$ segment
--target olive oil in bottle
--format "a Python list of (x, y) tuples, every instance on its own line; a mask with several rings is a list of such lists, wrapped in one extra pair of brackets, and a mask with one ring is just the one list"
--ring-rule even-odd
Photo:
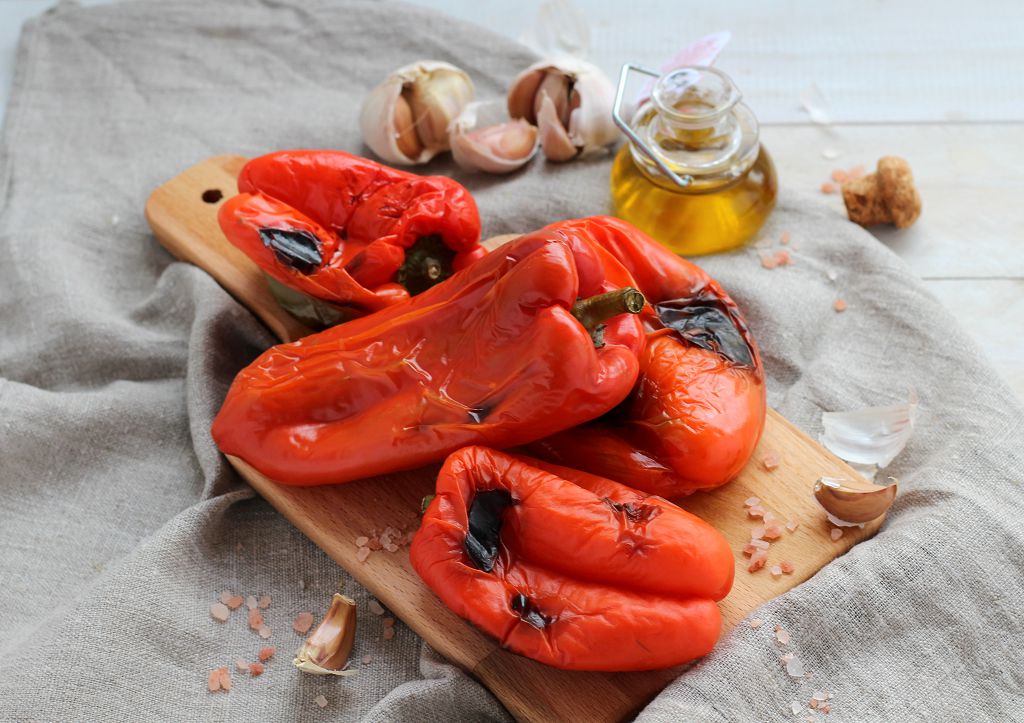
[(640, 105), (627, 126), (616, 112), (616, 117), (631, 140), (618, 151), (611, 174), (611, 190), (616, 213), (676, 253), (692, 255), (723, 251), (741, 246), (754, 236), (766, 220), (775, 203), (777, 180), (773, 162), (759, 141), (759, 125), (751, 110), (741, 103), (739, 90), (723, 72), (708, 67), (692, 66), (673, 70), (658, 79), (649, 98)]

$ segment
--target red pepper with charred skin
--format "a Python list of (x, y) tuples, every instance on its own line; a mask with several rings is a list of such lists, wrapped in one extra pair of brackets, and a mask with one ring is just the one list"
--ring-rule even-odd
[(424, 466), (467, 444), (514, 447), (603, 415), (624, 399), (637, 379), (644, 335), (637, 315), (645, 304), (627, 271), (606, 251), (572, 229), (544, 230), (513, 240), (446, 281), (408, 301), (265, 352), (237, 376), (214, 423), (212, 433), (222, 452), (240, 457), (273, 480), (292, 485), (330, 484)]
[(580, 233), (615, 256), (630, 272), (649, 303), (642, 316), (648, 340), (641, 358), (641, 373), (636, 389), (621, 407), (598, 421), (550, 437), (528, 447), (531, 453), (551, 461), (603, 475), (645, 491), (671, 498), (719, 486), (734, 478), (750, 458), (763, 430), (766, 412), (764, 373), (757, 346), (739, 309), (718, 283), (700, 268), (674, 254), (631, 225), (612, 217), (594, 217), (558, 223), (550, 227)]
[(449, 177), (426, 177), (404, 172), (340, 151), (297, 150), (272, 153), (248, 161), (237, 179), (240, 193), (221, 206), (218, 220), (227, 238), (276, 281), (319, 300), (341, 307), (352, 315), (362, 315), (404, 300), (439, 282), (487, 253), (479, 244), (480, 222), (475, 202), (467, 190)]
[(436, 491), (410, 548), (410, 559), (417, 573), (451, 610), (502, 642), (503, 647), (546, 664), (570, 670), (621, 671), (656, 669), (683, 663), (710, 652), (720, 633), (721, 617), (715, 601), (723, 599), (733, 585), (734, 559), (727, 542), (713, 527), (669, 502), (596, 476), (478, 447), (466, 447), (449, 456), (439, 474)]

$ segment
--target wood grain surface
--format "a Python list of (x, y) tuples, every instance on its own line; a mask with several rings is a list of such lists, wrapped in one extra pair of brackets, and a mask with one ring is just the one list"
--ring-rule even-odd
[[(436, 467), (327, 487), (299, 488), (276, 484), (239, 458), (228, 458), (237, 470), (270, 503), (435, 649), (482, 681), (520, 721), (586, 720), (619, 721), (636, 713), (682, 669), (613, 674), (559, 671), (511, 653), (449, 611), (415, 575), (404, 546), (395, 553), (377, 551), (362, 563), (357, 558), (356, 537), (382, 532), (386, 527), (412, 531), (417, 526), (421, 498), (432, 491)], [(680, 501), (681, 506), (707, 520), (725, 535), (735, 552), (736, 580), (732, 591), (721, 606), (726, 631), (759, 606), (807, 579), (824, 565), (879, 529), (881, 519), (848, 531), (837, 541), (831, 540), (827, 523), (810, 492), (818, 476), (857, 478), (856, 472), (770, 409), (764, 435), (750, 463), (733, 482), (711, 493), (699, 493)], [(235, 177), (245, 158), (221, 155), (194, 166), (154, 191), (146, 206), (146, 216), (158, 240), (178, 258), (202, 266), (285, 341), (309, 332), (273, 303), (260, 271), (222, 236), (215, 218), (219, 204), (202, 201), (204, 191), (220, 190), (225, 198), (235, 192)], [(755, 522), (747, 518), (743, 501), (754, 495), (783, 521), (793, 519), (801, 525), (771, 546), (769, 566), (786, 558), (794, 563), (796, 572), (773, 579), (767, 568), (750, 574), (741, 551)], [(760, 461), (768, 451), (779, 453), (782, 465), (769, 473)]]

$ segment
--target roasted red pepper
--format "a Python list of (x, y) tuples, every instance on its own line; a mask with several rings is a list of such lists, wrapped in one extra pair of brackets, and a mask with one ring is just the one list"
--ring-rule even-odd
[(411, 561), (418, 574), (451, 610), (491, 635), (512, 651), (561, 669), (623, 671), (671, 667), (710, 652), (720, 633), (720, 614), (716, 604), (732, 588), (734, 557), (724, 537), (708, 524), (668, 502), (605, 479), (512, 456), (483, 447), (467, 447), (449, 456), (438, 477), (436, 492), (410, 548)]
[(239, 194), (225, 202), (219, 213), (220, 225), (228, 239), (276, 281), (317, 299), (342, 307), (353, 315), (361, 315), (398, 302), (441, 281), (487, 252), (479, 245), (480, 223), (475, 201), (464, 187), (449, 178), (418, 176), (339, 151), (279, 151), (248, 161), (238, 177)]
[(739, 309), (716, 281), (698, 267), (672, 253), (629, 224), (611, 217), (595, 217), (553, 224), (554, 228), (580, 233), (609, 251), (627, 268), (650, 303), (643, 316), (647, 337), (637, 388), (619, 409), (594, 423), (553, 436), (529, 447), (532, 453), (558, 463), (603, 475), (654, 494), (672, 497), (722, 485), (732, 479), (746, 463), (760, 438), (766, 414), (764, 374), (757, 346)]
[(277, 482), (300, 485), (337, 483), (437, 462), (456, 449), (469, 444), (508, 446), (526, 443), (604, 414), (624, 399), (636, 381), (644, 336), (637, 314), (645, 303), (622, 265), (574, 229), (546, 230), (517, 238), (446, 281), (408, 301), (302, 339), (271, 348), (237, 376), (212, 429), (221, 451), (240, 457)]

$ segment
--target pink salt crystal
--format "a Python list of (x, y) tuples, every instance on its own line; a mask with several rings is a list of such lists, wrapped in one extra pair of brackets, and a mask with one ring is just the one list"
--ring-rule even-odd
[[(789, 265), (792, 261), (789, 252), (785, 250), (777, 250), (774, 256), (776, 265), (779, 266)], [(792, 248), (797, 249), (795, 245)]]
[(830, 705), (826, 703), (826, 704), (820, 706), (820, 711), (824, 714), (829, 714), (831, 710)]
[(382, 547), (386, 548), (390, 545), (392, 541), (390, 533), (385, 532), (384, 534), (380, 536), (379, 540)]
[(785, 574), (792, 574), (795, 569), (794, 565), (791, 561), (787, 560), (783, 560), (780, 564), (781, 571)]
[(209, 672), (208, 677), (208, 692), (217, 692), (220, 688), (220, 678), (219, 669), (214, 669)]
[(265, 668), (263, 664), (259, 662), (252, 662), (248, 667), (249, 672), (251, 676), (256, 677), (260, 675), (264, 672)]
[(394, 638), (395, 634), (395, 629), (392, 627), (385, 627), (383, 633), (383, 638), (386, 640), (390, 640)]
[(780, 565), (777, 564), (770, 567), (770, 573), (773, 577), (777, 578), (782, 575), (782, 571)]
[(382, 545), (378, 539), (375, 537), (369, 540), (368, 545), (369, 549), (375, 551), (382, 549)]
[(754, 518), (760, 518), (764, 516), (765, 512), (764, 508), (760, 506), (753, 506), (748, 509), (748, 513), (749, 517)]
[(762, 464), (766, 470), (770, 472), (773, 471), (779, 467), (781, 462), (781, 457), (778, 452), (773, 451), (769, 451), (761, 459)]
[(796, 701), (791, 701), (791, 710), (794, 715), (799, 714), (802, 710), (802, 706)]
[(260, 627), (258, 631), (259, 636), (263, 639), (268, 639), (271, 637), (272, 633), (271, 629), (265, 625)]
[(751, 529), (750, 535), (752, 540), (758, 540), (763, 538), (765, 531), (765, 526), (759, 526)]
[(244, 671), (248, 669), (248, 663), (243, 659), (239, 657), (235, 660), (236, 668), (240, 671)]
[(767, 510), (763, 516), (763, 521), (766, 525), (770, 524), (774, 522), (776, 518), (773, 512)]
[(750, 557), (758, 549), (751, 544), (748, 544), (743, 547), (742, 552), (743, 556)]
[(794, 657), (786, 663), (786, 671), (789, 676), (795, 678), (802, 678), (805, 673), (803, 665), (799, 658)]
[(366, 665), (370, 664), (372, 660), (372, 656), (370, 655), (364, 655), (361, 660), (362, 664)]
[(785, 526), (788, 531), (793, 532), (799, 527), (799, 522), (791, 519), (786, 522)]
[(218, 669), (220, 687), (226, 691), (230, 691), (232, 686), (232, 680), (230, 672), (226, 666)]
[(243, 601), (242, 596), (236, 595), (230, 598), (226, 603), (229, 608), (233, 610), (238, 608), (242, 605)]
[(766, 269), (773, 269), (778, 266), (778, 262), (775, 256), (765, 253), (760, 254), (760, 262), (762, 267)]
[(763, 568), (766, 564), (767, 556), (763, 551), (759, 550), (751, 556), (747, 571), (752, 573)]
[(787, 663), (795, 657), (794, 653), (790, 652), (782, 655), (780, 659), (784, 662), (782, 663)]
[(301, 634), (307, 633), (311, 626), (314, 620), (313, 615), (309, 612), (301, 612), (296, 617), (293, 623), (293, 628), (296, 633)]
[(395, 625), (395, 619), (391, 617), (385, 617), (382, 622), (385, 627), (391, 627)]
[(378, 601), (374, 599), (370, 599), (368, 606), (368, 610), (375, 615), (382, 615), (385, 611), (382, 605)]
[(789, 633), (776, 624), (775, 629), (775, 634), (776, 638), (781, 644), (785, 645), (790, 642), (790, 637)]
[(327, 699), (322, 694), (315, 697), (314, 699), (314, 703), (321, 708), (325, 708), (328, 703)]
[(843, 298), (837, 298), (833, 305), (834, 310), (838, 313), (844, 312), (847, 308), (847, 304)]
[(226, 605), (218, 602), (211, 605), (210, 612), (211, 617), (219, 622), (226, 622), (230, 615), (230, 611)]
[(780, 243), (783, 245), (787, 245), (791, 239), (791, 235), (788, 230), (783, 232), (780, 239)]
[(751, 540), (750, 545), (754, 548), (764, 550), (768, 550), (771, 543), (760, 539), (755, 540)]
[(264, 621), (261, 613), (257, 609), (253, 608), (249, 610), (248, 617), (248, 624), (251, 629), (258, 630), (264, 626)]
[(232, 597), (231, 591), (224, 590), (219, 594), (218, 599), (223, 604), (227, 605)]
[(760, 498), (753, 496), (744, 501), (744, 507), (752, 507), (758, 505), (760, 502)]
[(257, 608), (258, 602), (256, 597), (252, 595), (246, 596), (246, 607), (251, 610)]
[(258, 607), (261, 609), (265, 609), (269, 607), (271, 603), (271, 596), (264, 595), (259, 598), (258, 603)]
[(765, 527), (762, 537), (766, 540), (774, 541), (782, 537), (782, 529), (777, 525), (772, 524)]
[(390, 553), (394, 553), (398, 551), (399, 547), (394, 543), (390, 543), (385, 546), (385, 550)]
[(813, 709), (817, 709), (818, 707), (819, 702), (816, 698), (811, 698), (808, 703), (809, 707)]
[(832, 171), (831, 178), (834, 182), (842, 184), (848, 180), (848, 174), (845, 170), (837, 169)]
[(833, 541), (839, 540), (843, 535), (843, 530), (839, 527), (831, 529), (830, 536)]
[(356, 538), (355, 543), (357, 547), (365, 547), (369, 541), (369, 537), (365, 536), (360, 536)]
[(757, 629), (762, 626), (763, 620), (759, 618), (755, 618), (750, 621), (750, 627), (753, 629)]
[(360, 547), (357, 551), (356, 558), (360, 563), (365, 562), (371, 553), (371, 550), (367, 547)]
[(261, 648), (258, 654), (259, 660), (264, 662), (270, 659), (275, 654), (276, 650), (276, 646), (270, 646)]
[(822, 183), (820, 189), (822, 193), (827, 194), (831, 194), (836, 192), (836, 187), (833, 183), (826, 182)]

